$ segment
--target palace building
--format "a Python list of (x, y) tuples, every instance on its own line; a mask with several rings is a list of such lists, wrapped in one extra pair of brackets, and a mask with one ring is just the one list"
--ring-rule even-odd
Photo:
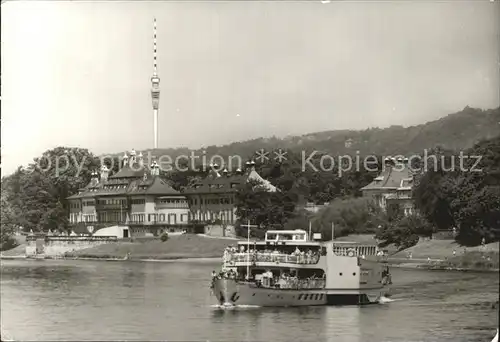
[(218, 165), (213, 165), (212, 170), (207, 177), (194, 183), (182, 193), (175, 190), (159, 176), (159, 167), (154, 161), (149, 168), (144, 163), (144, 159), (141, 152), (136, 157), (136, 152), (132, 150), (129, 157), (126, 153), (123, 157), (123, 167), (115, 174), (108, 177), (109, 171), (106, 166), (102, 166), (100, 174), (94, 172), (88, 185), (73, 196), (68, 197), (70, 208), (70, 224), (86, 228), (79, 234), (96, 233), (95, 226), (122, 226), (126, 233), (119, 237), (158, 235), (164, 232), (189, 230), (193, 222), (206, 224), (218, 222), (225, 225), (234, 225), (237, 219), (235, 197), (240, 186), (252, 180), (260, 182), (269, 191), (274, 192), (278, 189), (261, 177), (255, 170), (253, 162), (248, 162), (245, 171), (238, 170), (232, 175), (226, 169), (220, 173), (216, 171)]
[(251, 180), (259, 181), (268, 191), (274, 192), (278, 189), (268, 181), (264, 179), (255, 171), (254, 162), (247, 162), (245, 171), (239, 169), (234, 173), (230, 174), (226, 168), (221, 172), (213, 171), (219, 167), (214, 164), (212, 170), (206, 178), (196, 182), (186, 189), (184, 193), (187, 197), (189, 201), (191, 219), (200, 222), (209, 222), (218, 221), (223, 224), (232, 225), (237, 221), (236, 215), (235, 196), (240, 186)]
[(145, 166), (142, 153), (136, 156), (136, 152), (132, 150), (129, 157), (125, 152), (123, 159), (123, 167), (114, 175), (108, 177), (109, 171), (105, 165), (101, 169), (100, 176), (97, 172), (93, 172), (91, 182), (78, 193), (68, 198), (70, 205), (70, 224), (84, 223), (88, 227), (92, 227), (96, 224), (119, 225), (127, 226), (131, 236), (151, 235), (158, 235), (165, 231), (181, 230), (188, 226), (189, 218), (189, 208), (187, 198), (167, 184), (159, 175), (159, 167), (154, 161), (150, 167)]
[(364, 196), (373, 198), (376, 203), (390, 215), (392, 215), (399, 211), (407, 215), (414, 213), (414, 206), (412, 196), (412, 191), (414, 180), (413, 175), (408, 164), (408, 158), (402, 159), (386, 158), (384, 162), (384, 168), (380, 174), (369, 184), (361, 189)]

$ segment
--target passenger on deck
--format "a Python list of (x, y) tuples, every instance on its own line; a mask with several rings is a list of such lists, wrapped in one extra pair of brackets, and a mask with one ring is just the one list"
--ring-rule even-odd
[(237, 279), (238, 274), (235, 270), (231, 270), (232, 275), (232, 279)]
[(310, 248), (307, 252), (306, 257), (306, 263), (312, 263), (312, 259), (313, 253), (311, 249)]

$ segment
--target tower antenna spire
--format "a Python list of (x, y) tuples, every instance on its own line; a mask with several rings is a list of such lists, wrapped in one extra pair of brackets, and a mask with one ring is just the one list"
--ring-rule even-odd
[(156, 18), (154, 18), (153, 21), (153, 76), (157, 76), (157, 37), (156, 22)]
[(151, 79), (152, 86), (151, 91), (153, 110), (153, 119), (154, 141), (154, 149), (158, 149), (158, 117), (159, 103), (160, 89), (159, 85), (160, 83), (160, 79), (157, 72), (157, 36), (156, 19), (154, 16), (153, 21), (153, 75)]

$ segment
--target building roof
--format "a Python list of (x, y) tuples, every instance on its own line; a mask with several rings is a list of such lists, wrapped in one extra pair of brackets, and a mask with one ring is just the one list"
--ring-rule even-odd
[(117, 173), (109, 177), (110, 179), (129, 178), (136, 178), (143, 177), (144, 173), (149, 171), (149, 169), (146, 165), (142, 165), (138, 163), (133, 163), (130, 165), (128, 164), (123, 166)]
[(131, 186), (129, 193), (131, 195), (139, 194), (152, 195), (176, 195), (181, 194), (177, 190), (173, 189), (169, 184), (160, 178), (161, 177), (155, 176), (157, 177), (152, 177), (145, 180), (139, 180), (133, 181), (136, 183)]
[(101, 171), (101, 178), (106, 177), (100, 182), (97, 171), (93, 172), (91, 181), (84, 188), (80, 189), (78, 193), (68, 197), (68, 199), (93, 198), (97, 196), (115, 196), (119, 195), (123, 196), (140, 195), (166, 195), (183, 196), (179, 192), (174, 189), (164, 180), (160, 178), (156, 162), (153, 162), (152, 170), (148, 167), (140, 151), (138, 155), (132, 148), (130, 159), (125, 151), (123, 158), (123, 167), (115, 174), (107, 178), (108, 170), (104, 165)]
[(413, 184), (413, 176), (411, 171), (407, 165), (396, 165), (394, 166), (390, 165), (386, 165), (383, 171), (369, 184), (361, 189), (362, 190), (395, 189), (406, 188), (410, 189)]
[[(68, 197), (70, 199), (93, 198), (97, 196), (118, 196), (149, 195), (182, 196), (182, 194), (174, 189), (164, 180), (158, 176), (154, 176), (147, 165), (137, 162), (136, 153), (132, 150), (130, 162), (125, 158), (125, 165), (115, 174), (111, 176), (105, 181), (100, 181), (96, 173), (94, 173), (92, 179), (86, 187), (80, 189), (78, 193)], [(238, 192), (239, 187), (250, 180), (256, 180), (262, 182), (267, 189), (272, 192), (279, 190), (258, 174), (253, 167), (249, 167), (245, 172), (230, 173), (226, 170), (218, 172), (212, 169), (204, 179), (197, 180), (183, 192), (187, 194), (218, 193)], [(254, 166), (254, 162), (246, 164)], [(137, 157), (141, 160), (142, 154)], [(124, 158), (128, 157), (125, 153)]]
[(141, 177), (131, 178), (127, 179), (123, 178), (111, 178), (106, 181), (97, 183), (93, 180), (84, 188), (80, 190), (78, 194), (73, 195), (67, 198), (69, 199), (88, 198), (99, 196), (115, 196), (119, 195), (123, 196), (144, 195), (182, 195), (174, 189), (165, 181), (158, 176), (153, 176), (146, 174), (146, 177), (143, 172)]
[(249, 169), (244, 173), (228, 174), (224, 175), (213, 171), (205, 178), (196, 182), (186, 189), (183, 193), (190, 194), (224, 193), (237, 192), (240, 186), (251, 180), (261, 181), (268, 191), (274, 192), (278, 189), (268, 181), (264, 179), (253, 169)]
[(246, 181), (246, 177), (244, 175), (234, 174), (236, 175), (219, 176), (215, 176), (210, 175), (205, 178), (198, 181), (193, 184), (186, 189), (184, 193), (188, 194), (203, 193), (219, 193), (236, 192), (239, 186)]

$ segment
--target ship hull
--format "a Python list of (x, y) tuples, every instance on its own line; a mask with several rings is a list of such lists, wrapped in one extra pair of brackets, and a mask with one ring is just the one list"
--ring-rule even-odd
[(257, 287), (249, 283), (240, 282), (230, 279), (216, 279), (212, 285), (212, 290), (220, 306), (246, 306), (279, 307), (314, 306), (329, 305), (359, 305), (376, 304), (385, 292), (383, 288), (369, 289), (309, 289), (305, 290), (289, 289), (280, 289)]

